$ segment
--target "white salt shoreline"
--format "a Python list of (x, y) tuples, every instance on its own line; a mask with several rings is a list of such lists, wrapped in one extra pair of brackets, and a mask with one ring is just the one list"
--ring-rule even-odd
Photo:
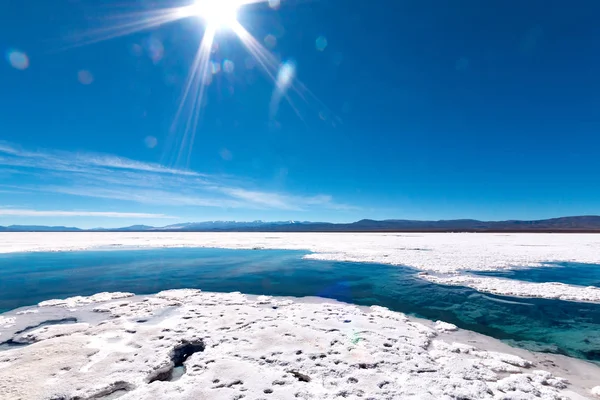
[[(78, 322), (66, 325), (50, 325), (27, 331), (13, 338), (33, 344), (0, 352), (0, 399), (113, 398), (118, 395), (120, 400), (171, 399), (239, 399), (244, 398), (305, 399), (362, 398), (387, 399), (408, 398), (431, 399), (469, 398), (474, 399), (572, 399), (591, 398), (600, 383), (600, 367), (580, 360), (516, 349), (491, 338), (468, 331), (454, 330), (453, 325), (416, 319), (378, 307), (360, 307), (319, 298), (281, 298), (200, 292), (196, 290), (171, 290), (148, 296), (132, 296), (122, 293), (46, 302), (40, 307), (20, 309), (2, 315), (5, 320), (14, 319), (12, 328), (0, 327), (2, 341), (17, 331), (50, 318), (63, 319), (69, 315), (78, 317)], [(166, 381), (173, 367), (173, 351), (186, 343), (197, 351), (184, 361), (185, 373), (178, 381)]]
[(509, 279), (468, 275), (459, 275), (443, 276), (419, 274), (420, 277), (437, 284), (456, 286), (466, 286), (481, 292), (507, 296), (527, 298), (541, 298), (581, 302), (596, 303), (600, 302), (600, 288), (571, 285), (556, 282), (538, 283), (528, 282)]
[[(550, 262), (600, 263), (600, 234), (565, 234), (415, 233), (400, 234), (388, 233), (245, 233), (143, 232), (139, 233), (123, 232), (65, 232), (61, 233), (0, 233), (0, 253), (102, 249), (198, 247), (237, 249), (278, 249), (301, 250), (312, 252), (304, 258), (321, 260), (376, 263), (408, 266), (419, 270), (443, 274), (455, 274), (464, 271), (505, 269), (518, 266), (543, 267)], [(468, 286), (482, 292), (521, 297), (535, 297), (596, 303), (600, 303), (600, 289), (571, 285), (551, 285), (540, 283), (531, 283), (488, 277), (478, 277), (476, 281), (459, 274), (443, 278), (443, 283)]]
[(13, 233), (1, 232), (0, 237), (0, 253), (51, 251), (67, 251), (117, 247), (134, 248), (203, 247), (235, 249), (278, 249), (301, 250), (312, 252), (311, 258), (344, 261), (369, 262), (409, 266), (416, 269), (448, 273), (466, 270), (491, 270), (521, 266), (541, 266), (545, 263), (563, 261), (589, 263), (600, 263), (600, 235), (590, 234), (535, 234), (439, 233), (390, 234), (376, 233), (273, 233), (141, 232), (77, 232), (39, 233), (35, 232)]

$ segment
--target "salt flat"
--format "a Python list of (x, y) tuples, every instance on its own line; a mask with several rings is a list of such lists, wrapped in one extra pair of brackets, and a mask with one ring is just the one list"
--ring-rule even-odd
[[(600, 235), (590, 234), (531, 234), (445, 233), (215, 233), (146, 232), (139, 233), (86, 232), (82, 233), (0, 233), (0, 253), (36, 251), (61, 251), (97, 248), (212, 247), (236, 249), (286, 249), (305, 250), (313, 252), (305, 257), (314, 259), (380, 263), (406, 266), (438, 274), (455, 274), (467, 270), (490, 270), (522, 266), (540, 267), (549, 262), (567, 262), (600, 263)], [(600, 302), (600, 289), (573, 285), (556, 285), (550, 286), (539, 283), (522, 284), (516, 281), (487, 277), (467, 278), (463, 276), (438, 277), (423, 275), (423, 279), (429, 279), (438, 283), (467, 285), (484, 292), (528, 297), (558, 298), (576, 301)]]
[(600, 235), (590, 234), (528, 234), (418, 233), (402, 234), (388, 233), (182, 233), (144, 232), (138, 233), (82, 232), (78, 233), (0, 233), (0, 253), (35, 251), (52, 251), (126, 247), (135, 248), (162, 247), (197, 247), (288, 249), (307, 250), (315, 253), (312, 258), (347, 261), (370, 262), (405, 265), (419, 269), (445, 273), (463, 270), (489, 270), (514, 266), (536, 266), (548, 261), (573, 261), (587, 263), (600, 263)]
[[(405, 399), (590, 399), (599, 388), (600, 367), (592, 364), (559, 356), (538, 354), (510, 348), (495, 340), (469, 332), (456, 331), (452, 324), (422, 322), (380, 307), (365, 308), (319, 299), (304, 301), (238, 294), (205, 293), (195, 290), (171, 290), (148, 296), (129, 297), (127, 293), (102, 294), (93, 298), (76, 298), (44, 303), (37, 307), (7, 314), (0, 329), (3, 335), (27, 346), (0, 352), (0, 399), (116, 399), (124, 400), (167, 399)], [(78, 318), (77, 323), (34, 327), (51, 315), (63, 318), (68, 315)]]

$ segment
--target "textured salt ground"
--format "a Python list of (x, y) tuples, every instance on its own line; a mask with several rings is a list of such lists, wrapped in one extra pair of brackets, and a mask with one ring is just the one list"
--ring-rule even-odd
[[(4, 321), (0, 325), (1, 339), (11, 338), (29, 345), (0, 352), (0, 399), (226, 399), (329, 399), (340, 398), (363, 399), (550, 399), (591, 397), (600, 378), (600, 367), (589, 363), (559, 356), (532, 353), (511, 348), (493, 339), (470, 332), (457, 330), (452, 324), (424, 322), (380, 307), (358, 307), (322, 299), (303, 300), (200, 292), (196, 290), (172, 290), (149, 296), (128, 297), (106, 294), (96, 296), (97, 304), (86, 298), (43, 303), (43, 307), (18, 310), (3, 315)], [(33, 327), (47, 318), (65, 319), (70, 316), (78, 318), (74, 323)]]
[[(79, 232), (75, 233), (0, 233), (0, 253), (39, 251), (60, 251), (99, 248), (116, 249), (125, 248), (190, 247), (208, 247), (238, 249), (287, 249), (312, 251), (306, 258), (335, 261), (370, 262), (406, 266), (440, 274), (454, 274), (461, 271), (492, 270), (515, 267), (543, 267), (549, 262), (573, 262), (600, 264), (600, 235), (588, 234), (541, 234), (433, 233), (397, 234), (361, 233), (212, 233), (144, 232), (140, 233), (122, 232)], [(451, 275), (446, 278), (445, 284), (466, 285), (483, 292), (524, 297), (556, 298), (574, 301), (600, 302), (600, 288), (573, 285), (550, 286), (539, 283), (522, 284), (518, 281), (488, 277), (478, 277), (476, 282)]]

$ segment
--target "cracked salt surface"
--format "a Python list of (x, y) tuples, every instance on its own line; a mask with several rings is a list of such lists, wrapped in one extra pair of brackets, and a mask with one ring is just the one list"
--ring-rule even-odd
[(297, 299), (202, 292), (190, 289), (165, 291), (154, 295), (109, 299), (111, 294), (89, 298), (78, 298), (75, 311), (70, 300), (34, 308), (37, 312), (15, 316), (13, 331), (38, 324), (45, 319), (77, 318), (78, 323), (43, 327), (27, 332), (31, 345), (0, 352), (0, 399), (136, 399), (332, 399), (336, 398), (375, 399), (580, 399), (595, 396), (600, 378), (600, 366), (565, 357), (534, 353), (512, 348), (496, 340), (467, 331), (458, 330), (451, 324), (418, 320), (377, 306), (365, 308), (317, 298)]
[[(441, 274), (453, 274), (463, 271), (477, 271), (503, 269), (519, 266), (543, 267), (549, 262), (572, 262), (600, 264), (600, 235), (588, 234), (546, 234), (426, 233), (413, 234), (345, 233), (182, 233), (175, 232), (111, 233), (79, 233), (0, 233), (0, 253), (40, 251), (60, 251), (102, 248), (112, 249), (166, 247), (208, 247), (238, 249), (278, 249), (307, 250), (313, 252), (305, 258), (321, 260), (367, 262), (407, 266), (425, 271)], [(444, 284), (469, 286), (479, 291), (511, 296), (534, 297), (590, 302), (600, 302), (600, 288), (573, 285), (550, 285), (542, 283), (524, 283), (513, 280), (502, 280), (490, 277), (467, 278), (463, 275), (437, 276), (423, 275), (421, 278)]]

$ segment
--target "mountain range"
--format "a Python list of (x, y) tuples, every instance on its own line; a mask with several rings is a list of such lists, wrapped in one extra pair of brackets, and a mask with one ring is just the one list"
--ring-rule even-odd
[(55, 226), (12, 225), (4, 227), (0, 225), (0, 232), (142, 232), (146, 231), (177, 232), (581, 232), (600, 233), (600, 216), (573, 216), (539, 220), (529, 220), (483, 221), (468, 219), (430, 221), (408, 220), (375, 220), (365, 219), (350, 223), (337, 223), (298, 221), (278, 221), (274, 222), (262, 221), (241, 222), (237, 221), (211, 221), (184, 223), (159, 227), (140, 225), (109, 229), (100, 228), (90, 229), (81, 229), (73, 227)]

